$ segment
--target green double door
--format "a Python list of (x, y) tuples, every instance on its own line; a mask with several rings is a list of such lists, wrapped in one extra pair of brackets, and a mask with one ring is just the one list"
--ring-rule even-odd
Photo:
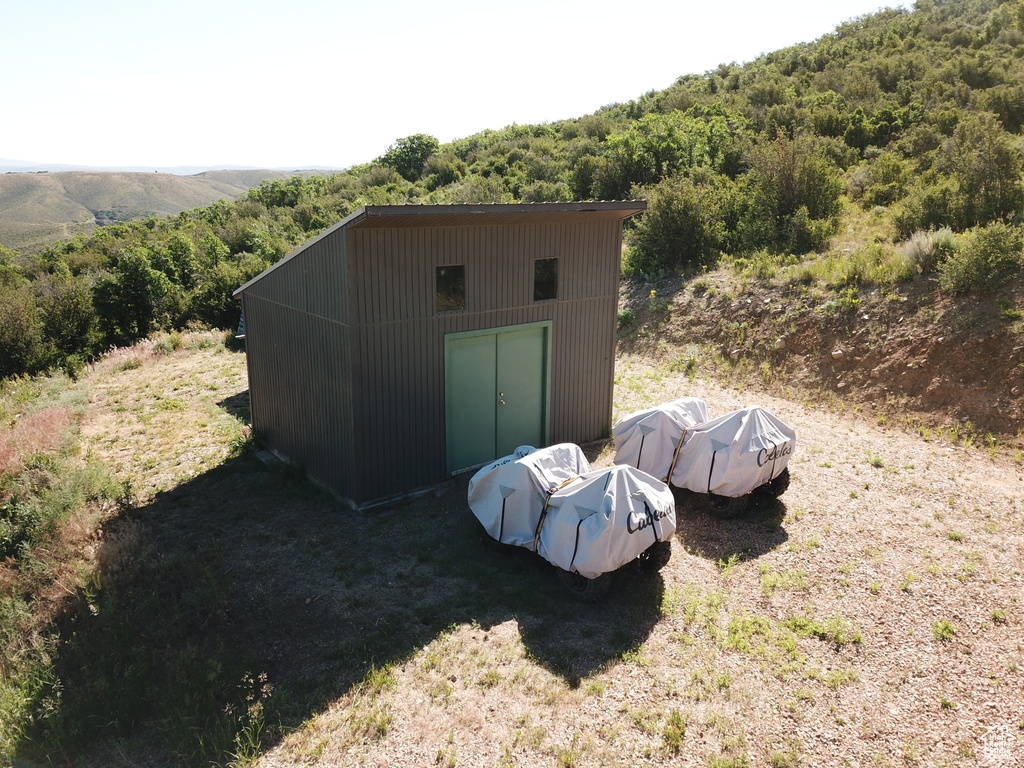
[(549, 372), (550, 322), (445, 336), (446, 432), (448, 472), (480, 465), (509, 454), (519, 445), (543, 446), (547, 439)]

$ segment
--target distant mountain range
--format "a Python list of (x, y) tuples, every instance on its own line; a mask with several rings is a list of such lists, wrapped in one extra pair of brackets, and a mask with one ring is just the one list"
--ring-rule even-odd
[[(185, 176), (189, 176), (211, 171), (241, 171), (268, 170), (255, 166), (219, 165), (199, 165), (164, 167), (156, 166), (93, 166), (62, 163), (44, 163), (4, 158), (0, 158), (0, 174), (15, 173), (50, 173), (80, 171), (141, 172), (154, 172)], [(336, 172), (344, 169), (325, 166), (316, 170)], [(297, 172), (292, 169), (277, 168), (271, 171), (287, 171), (290, 176)]]
[[(44, 166), (24, 164), (19, 171), (0, 174), (0, 245), (25, 253), (38, 253), (54, 242), (89, 232), (97, 226), (147, 217), (174, 215), (182, 211), (206, 206), (220, 199), (232, 200), (266, 180), (296, 176), (327, 175), (334, 172), (329, 169), (308, 170), (242, 169), (203, 170), (194, 174), (185, 174), (185, 168), (138, 171), (88, 169), (51, 171)], [(14, 161), (0, 160), (1, 168)]]

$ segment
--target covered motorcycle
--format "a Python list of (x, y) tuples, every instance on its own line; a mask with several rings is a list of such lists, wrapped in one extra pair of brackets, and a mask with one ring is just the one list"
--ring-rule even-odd
[(674, 485), (696, 491), (728, 497), (740, 497), (776, 479), (787, 470), (789, 460), (796, 445), (795, 431), (765, 409), (755, 406), (738, 410), (699, 425), (688, 431), (670, 480)]
[(575, 444), (563, 443), (540, 449), (529, 446), (518, 446), (511, 455), (499, 459), (477, 471), (469, 482), (468, 495), (469, 506), (490, 536), (503, 544), (533, 547), (536, 532), (549, 491), (572, 479), (591, 471), (591, 466), (580, 448)]
[(562, 485), (549, 496), (538, 534), (536, 551), (559, 568), (592, 579), (616, 569), (634, 560), (656, 543), (670, 541), (676, 529), (675, 502), (670, 490), (665, 484), (633, 467), (615, 466), (590, 472)]
[(607, 574), (639, 558), (659, 569), (667, 562), (676, 524), (674, 499), (666, 484), (630, 466), (592, 470), (581, 450), (573, 444), (562, 444), (542, 449), (520, 446), (514, 453), (480, 469), (469, 482), (468, 504), (490, 537), (503, 543), (531, 549), (559, 568), (562, 579), (573, 592), (586, 599), (598, 598), (607, 588)]
[[(768, 411), (757, 405), (737, 410), (712, 420), (686, 427), (679, 439), (668, 439), (674, 447), (669, 472), (665, 475), (671, 485), (702, 494), (713, 512), (725, 516), (732, 516), (744, 510), (751, 492), (763, 492), (777, 498), (789, 487), (788, 462), (796, 446), (795, 431)], [(616, 453), (615, 463), (633, 464), (637, 454), (624, 450)], [(674, 423), (662, 427), (673, 436), (678, 428)], [(656, 442), (660, 445), (666, 441), (661, 439)]]

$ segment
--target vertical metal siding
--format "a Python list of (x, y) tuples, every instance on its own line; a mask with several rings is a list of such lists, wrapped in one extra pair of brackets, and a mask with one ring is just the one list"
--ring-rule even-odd
[[(353, 376), (353, 415), (360, 495), (367, 498), (405, 491), (445, 477), (444, 340), (445, 334), (552, 319), (551, 440), (585, 441), (599, 437), (610, 427), (619, 251), (619, 221), (541, 225), (391, 229), (357, 229), (352, 232), (351, 281)], [(466, 265), (466, 310), (438, 315), (435, 310), (435, 266), (454, 264)], [(549, 302), (533, 303), (533, 260), (559, 257), (559, 299)]]
[(245, 290), (243, 296), (255, 296), (287, 306), (312, 315), (343, 323), (349, 323), (348, 269), (346, 240), (342, 235), (323, 239), (313, 244), (297, 258), (288, 261)]
[(241, 294), (247, 327), (246, 341), (253, 426), (269, 446), (302, 465), (312, 477), (346, 494), (358, 492), (354, 485), (355, 462), (350, 338), (345, 237), (331, 237), (317, 242), (299, 257), (284, 264)]

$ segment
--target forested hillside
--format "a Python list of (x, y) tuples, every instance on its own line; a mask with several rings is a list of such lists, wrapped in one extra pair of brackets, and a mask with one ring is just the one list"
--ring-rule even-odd
[[(725, 64), (710, 72), (682, 76), (670, 87), (571, 121), (488, 130), (444, 145), (423, 134), (398, 139), (380, 159), (332, 176), (277, 180), (263, 184), (231, 204), (223, 201), (174, 216), (115, 224), (31, 255), (0, 249), (0, 376), (78, 365), (113, 344), (126, 344), (157, 330), (199, 325), (230, 327), (239, 320), (232, 290), (362, 204), (485, 202), (647, 198), (651, 208), (627, 233), (626, 273), (650, 276), (713, 267), (724, 259), (763, 276), (825, 259), (846, 214), (863, 210), (872, 216), (874, 236), (840, 282), (850, 291), (866, 283), (934, 279), (951, 294), (984, 291), (1017, 276), (1021, 267), (1022, 159), (1021, 131), (1024, 124), (1024, 1), (920, 0), (912, 11), (887, 10), (849, 21), (817, 41), (767, 54), (744, 66)], [(791, 280), (815, 280), (814, 271), (791, 272)]]

